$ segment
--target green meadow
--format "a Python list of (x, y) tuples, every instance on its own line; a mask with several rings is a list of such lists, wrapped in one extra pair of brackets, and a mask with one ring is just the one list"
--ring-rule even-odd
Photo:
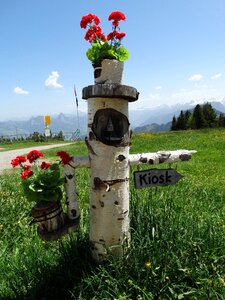
[[(124, 256), (120, 259), (110, 256), (106, 263), (98, 265), (93, 262), (90, 256), (88, 244), (89, 220), (89, 175), (87, 169), (77, 169), (76, 173), (81, 213), (80, 225), (76, 231), (53, 242), (44, 242), (38, 237), (36, 224), (30, 225), (30, 211), (34, 203), (29, 203), (23, 196), (17, 169), (0, 176), (0, 299), (26, 299), (49, 300), (53, 299), (104, 300), (122, 300), (193, 299), (200, 300), (213, 299), (225, 300), (225, 136), (225, 129), (207, 129), (204, 130), (137, 134), (133, 135), (130, 153), (153, 152), (164, 150), (175, 150), (180, 149), (197, 150), (190, 161), (178, 163), (172, 165), (164, 164), (154, 167), (165, 168), (172, 167), (185, 176), (177, 184), (165, 187), (134, 189), (133, 173), (138, 167), (132, 167), (130, 171), (130, 208), (131, 242), (129, 246), (124, 248)], [(78, 141), (62, 149), (73, 155), (88, 155), (84, 141)], [(48, 159), (56, 159), (55, 149), (43, 151)], [(153, 167), (146, 165), (139, 168), (144, 170)]]

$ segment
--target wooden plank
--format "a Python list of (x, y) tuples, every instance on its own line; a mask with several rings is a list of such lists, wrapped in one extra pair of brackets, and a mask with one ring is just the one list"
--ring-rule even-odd
[(82, 89), (82, 98), (85, 99), (96, 98), (100, 97), (107, 98), (118, 98), (121, 100), (127, 100), (128, 102), (132, 102), (138, 100), (139, 93), (138, 92), (135, 88), (130, 86), (118, 84), (116, 83), (110, 83), (106, 84), (97, 84), (88, 86)]
[(135, 188), (139, 189), (142, 188), (150, 187), (163, 186), (173, 185), (174, 184), (182, 178), (184, 177), (184, 176), (173, 169), (148, 169), (150, 170), (138, 171), (134, 172), (134, 178)]

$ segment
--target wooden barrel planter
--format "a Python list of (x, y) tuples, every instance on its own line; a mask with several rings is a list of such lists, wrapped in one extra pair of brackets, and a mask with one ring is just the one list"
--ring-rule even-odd
[(54, 201), (52, 202), (41, 202), (37, 204), (33, 207), (31, 211), (31, 215), (33, 219), (32, 223), (37, 223), (38, 226), (40, 231), (47, 232), (51, 232), (59, 230), (64, 224), (65, 218), (60, 201)]

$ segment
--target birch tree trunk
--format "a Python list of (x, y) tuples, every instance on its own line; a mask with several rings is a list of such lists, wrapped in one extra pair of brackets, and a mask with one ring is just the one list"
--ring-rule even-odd
[[(122, 246), (125, 240), (129, 238), (129, 168), (128, 163), (129, 149), (128, 145), (124, 146), (116, 146), (106, 145), (97, 139), (90, 125), (94, 123), (94, 117), (99, 110), (113, 107), (117, 111), (121, 112), (124, 116), (128, 117), (128, 102), (120, 99), (107, 99), (107, 101), (103, 98), (93, 98), (88, 100), (88, 128), (89, 138), (87, 142), (90, 158), (90, 234), (90, 239), (93, 258), (98, 261), (106, 259), (107, 251), (111, 251), (115, 254), (122, 255)], [(112, 124), (107, 124), (112, 129)]]

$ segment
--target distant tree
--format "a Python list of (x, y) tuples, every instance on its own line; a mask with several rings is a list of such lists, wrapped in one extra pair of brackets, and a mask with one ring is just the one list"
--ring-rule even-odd
[(221, 113), (219, 116), (218, 121), (218, 126), (221, 127), (225, 127), (225, 115)]
[(202, 107), (198, 104), (197, 104), (194, 109), (193, 114), (193, 123), (194, 129), (199, 129), (207, 127), (207, 124), (205, 118), (203, 114)]
[(177, 120), (175, 116), (173, 116), (171, 127), (172, 132), (173, 131), (177, 130)]
[(190, 129), (191, 127), (192, 115), (190, 111), (188, 109), (185, 113), (184, 117), (185, 119), (185, 129)]
[(186, 121), (184, 112), (181, 110), (180, 114), (177, 119), (177, 129), (180, 130), (185, 130), (186, 128)]
[(212, 128), (212, 127), (216, 127), (218, 123), (217, 121), (217, 117), (216, 113), (211, 104), (207, 102), (208, 103), (205, 103), (202, 107), (202, 112), (207, 125), (205, 126)]
[(31, 133), (28, 139), (32, 140), (36, 142), (41, 142), (45, 141), (45, 139), (44, 135), (41, 134), (37, 132), (33, 132), (32, 135)]
[(53, 136), (55, 137), (52, 137), (52, 139), (62, 141), (64, 141), (64, 138), (63, 131), (61, 131), (57, 134)]

